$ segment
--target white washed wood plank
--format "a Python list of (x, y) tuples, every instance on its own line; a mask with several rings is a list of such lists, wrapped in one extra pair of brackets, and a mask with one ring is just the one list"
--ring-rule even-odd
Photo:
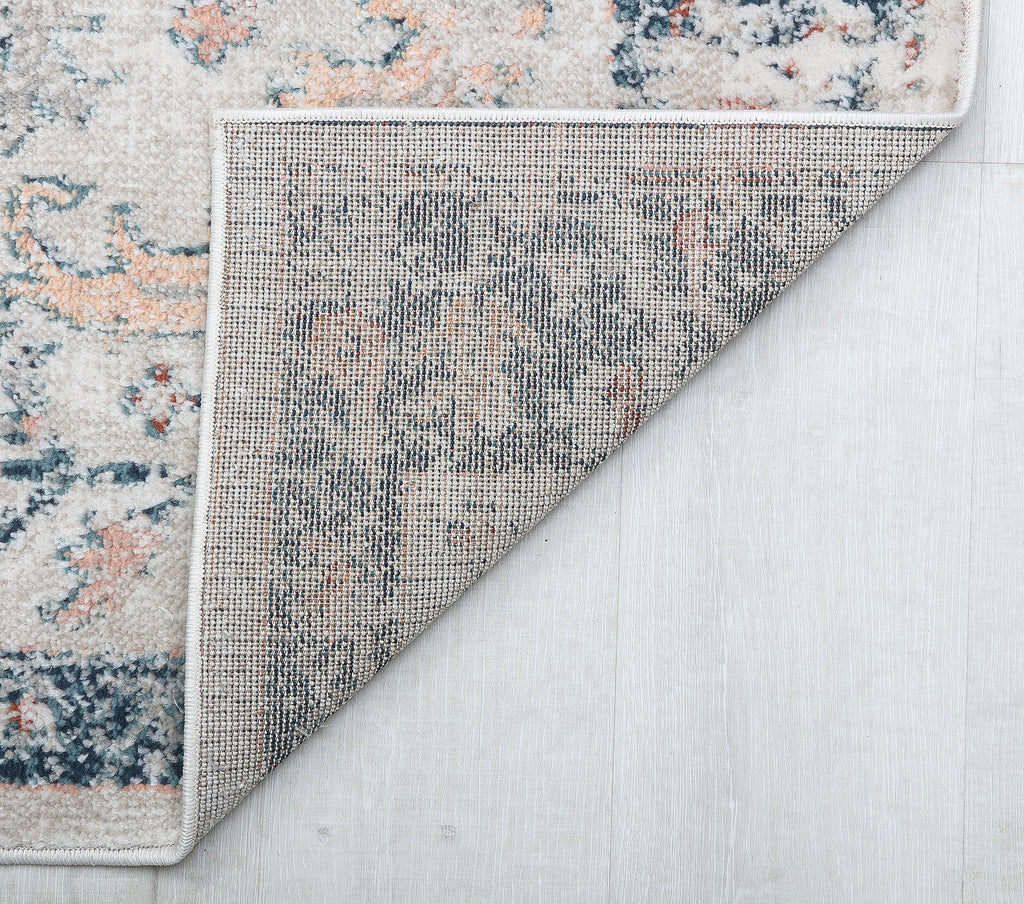
[(720, 358), (633, 446), (624, 469), (612, 878), (612, 901), (951, 902), (961, 894), (965, 656), (974, 317), (979, 167), (946, 163), (921, 166)]
[(153, 901), (153, 890), (156, 868), (8, 866), (0, 868), (0, 900), (6, 904), (97, 904), (142, 904)]
[(980, 267), (978, 359), (974, 475), (974, 504), (970, 611), (968, 722), (968, 788), (966, 868), (966, 900), (978, 904), (1024, 901), (1024, 319), (1024, 166), (986, 166), (984, 174), (984, 224)]
[(1024, 71), (1020, 63), (1020, 49), (1024, 42), (1024, 4), (1017, 0), (988, 0), (986, 29), (988, 44), (986, 87), (986, 120), (985, 161), (1001, 163), (1024, 163)]

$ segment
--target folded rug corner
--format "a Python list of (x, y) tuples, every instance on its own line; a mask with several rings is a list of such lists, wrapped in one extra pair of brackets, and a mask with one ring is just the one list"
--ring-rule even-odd
[(957, 125), (971, 99), (980, 7), (960, 0), (839, 0), (762, 4), (615, 0), (605, 11), (576, 0), (514, 0), (483, 6), (454, 0), (279, 4), (242, 0), (150, 0), (136, 8), (99, 0), (78, 10), (13, 0), (0, 17), (5, 92), (0, 147), (5, 242), (0, 252), (0, 599), (0, 862), (165, 863), (179, 859), (262, 778), (513, 545)]

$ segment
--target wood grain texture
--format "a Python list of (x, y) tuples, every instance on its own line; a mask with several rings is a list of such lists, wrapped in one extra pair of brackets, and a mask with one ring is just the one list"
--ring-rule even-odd
[(967, 712), (967, 788), (965, 858), (967, 901), (981, 904), (1024, 901), (1024, 538), (1024, 239), (1024, 165), (986, 167), (982, 189), (986, 225), (982, 239), (978, 301), (977, 398), (974, 427), (974, 462)]
[[(625, 470), (623, 535), (612, 901), (954, 901), (961, 888), (965, 656), (975, 307), (962, 304), (976, 284), (979, 179), (970, 166), (946, 164), (921, 168), (850, 232), (768, 312), (752, 335), (723, 354), (699, 389), (665, 412), (657, 430), (639, 436)], [(961, 228), (938, 236), (932, 223), (905, 221), (918, 192), (932, 199), (936, 222), (960, 220)], [(855, 297), (848, 293), (867, 267), (873, 274)]]
[(974, 112), (962, 131), (913, 173), (653, 421), (219, 826), (182, 865), (163, 869), (0, 867), (1, 902), (304, 902), (390, 901), (627, 902), (1015, 902), (1024, 900), (1024, 212), (1024, 77), (1015, 53), (1024, 36), (1024, 3), (990, 0), (983, 76)]
[(70, 902), (114, 904), (135, 904), (153, 901), (157, 868), (9, 866), (1, 866), (0, 871), (0, 900), (20, 904), (48, 904), (52, 902)]
[(1024, 146), (1024, 86), (1019, 59), (1019, 50), (1024, 42), (1024, 9), (1018, 0), (985, 0), (988, 5), (986, 29), (987, 38), (985, 92), (987, 105), (993, 112), (985, 117), (985, 162), (1021, 163)]

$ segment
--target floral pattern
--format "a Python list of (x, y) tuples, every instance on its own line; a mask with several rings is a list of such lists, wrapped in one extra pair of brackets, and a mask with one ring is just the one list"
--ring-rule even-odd
[(622, 28), (622, 38), (611, 50), (611, 72), (616, 83), (633, 97), (626, 105), (730, 109), (823, 108), (846, 110), (892, 109), (916, 100), (919, 107), (931, 108), (921, 94), (946, 94), (955, 75), (948, 66), (932, 66), (931, 40), (927, 35), (932, 14), (942, 15), (937, 0), (613, 0), (614, 19)]
[(139, 414), (143, 418), (147, 434), (156, 438), (167, 439), (181, 418), (197, 412), (199, 405), (199, 394), (183, 379), (178, 377), (171, 366), (166, 363), (160, 363), (148, 369), (145, 380), (138, 384), (132, 384), (126, 390), (123, 408), (127, 414)]
[[(141, 510), (130, 510), (119, 520), (103, 525), (96, 523), (96, 513), (90, 512), (83, 517), (84, 532), (72, 543), (58, 548), (58, 556), (75, 583), (62, 598), (39, 607), (42, 620), (63, 628), (80, 628), (98, 616), (120, 610), (132, 583), (147, 575), (150, 562), (163, 543), (167, 511), (183, 503), (184, 495), (172, 495), (156, 504)], [(132, 463), (125, 463), (111, 467), (116, 480), (127, 482), (145, 481), (150, 476), (150, 468)], [(170, 484), (176, 489), (191, 488), (190, 478), (180, 478)], [(160, 476), (167, 480), (166, 468)]]
[[(440, 4), (421, 13), (422, 6), (403, 0), (359, 0), (364, 15), (359, 28), (364, 39), (359, 46), (382, 48), (371, 55), (347, 55), (333, 46), (297, 46), (289, 69), (270, 78), (268, 102), (280, 106), (339, 106), (363, 103), (428, 104), (442, 106), (509, 106), (517, 90), (534, 83), (530, 69), (517, 62), (493, 61), (478, 57), (464, 62), (454, 60), (451, 45), (459, 24), (458, 8)], [(519, 6), (503, 29), (503, 38), (511, 43), (546, 37), (551, 10), (550, 2), (529, 2)]]
[(171, 40), (183, 48), (192, 62), (206, 68), (213, 68), (223, 62), (230, 48), (246, 46), (257, 36), (257, 3), (253, 0), (244, 0), (240, 2), (189, 0), (189, 5), (178, 8), (178, 14), (169, 31)]
[[(72, 348), (74, 332), (118, 337), (104, 354), (115, 361), (127, 336), (153, 338), (181, 335), (189, 342), (199, 342), (204, 315), (205, 248), (161, 248), (143, 239), (131, 219), (132, 207), (120, 204), (111, 208), (105, 241), (106, 261), (88, 268), (65, 256), (38, 226), (39, 215), (68, 213), (85, 199), (93, 187), (51, 177), (23, 179), (10, 198), (3, 222), (14, 267), (0, 280), (2, 379), (6, 408), (2, 413), (0, 476), (5, 480), (5, 502), (0, 510), (0, 548), (15, 545), (34, 520), (60, 509), (78, 521), (82, 532), (68, 539), (54, 538), (53, 555), (71, 582), (63, 593), (37, 607), (42, 621), (62, 629), (79, 628), (100, 615), (120, 610), (134, 583), (148, 575), (148, 564), (164, 539), (166, 511), (185, 504), (192, 494), (193, 475), (175, 464), (81, 456), (74, 438), (58, 430), (47, 375)], [(161, 361), (145, 370), (146, 378), (121, 390), (120, 409), (142, 419), (147, 435), (164, 441), (181, 419), (191, 417), (192, 432), (200, 398), (193, 388), (198, 375), (180, 374)], [(106, 499), (102, 516), (88, 501), (90, 497)]]
[(206, 247), (161, 249), (142, 239), (131, 219), (132, 207), (123, 203), (112, 207), (107, 242), (108, 262), (97, 268), (85, 268), (63, 259), (39, 237), (33, 223), (39, 210), (65, 211), (79, 204), (94, 187), (69, 183), (57, 177), (25, 179), (11, 199), (3, 222), (12, 254), (21, 266), (8, 276), (1, 290), (9, 303), (21, 299), (41, 306), (79, 327), (89, 326), (122, 332), (155, 332), (194, 333), (201, 330), (205, 320)]

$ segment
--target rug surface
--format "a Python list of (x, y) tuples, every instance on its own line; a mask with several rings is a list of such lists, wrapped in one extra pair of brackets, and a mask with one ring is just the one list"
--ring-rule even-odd
[[(6, 860), (157, 863), (175, 860), (380, 667), (483, 572), (923, 156), (958, 122), (968, 100), (978, 13), (955, 0), (701, 0), (690, 2), (196, 2), (94, 3), (12, 0), (0, 6), (0, 186), (6, 243), (0, 253), (0, 604), (0, 840)], [(481, 107), (479, 111), (293, 111), (352, 106)], [(211, 111), (236, 106), (272, 111), (218, 116), (210, 151)], [(215, 234), (210, 255), (211, 159)]]

